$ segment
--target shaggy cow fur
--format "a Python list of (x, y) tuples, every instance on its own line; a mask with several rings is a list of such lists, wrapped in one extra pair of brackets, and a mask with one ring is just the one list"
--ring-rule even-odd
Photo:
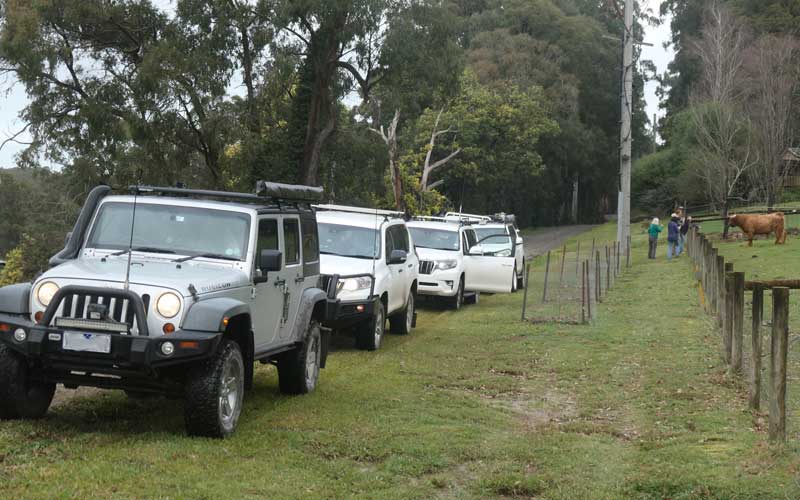
[(775, 232), (776, 237), (775, 244), (783, 244), (786, 240), (785, 221), (783, 212), (777, 212), (769, 214), (738, 214), (729, 216), (729, 224), (733, 227), (740, 227), (748, 242), (748, 246), (751, 246), (755, 235), (768, 235)]

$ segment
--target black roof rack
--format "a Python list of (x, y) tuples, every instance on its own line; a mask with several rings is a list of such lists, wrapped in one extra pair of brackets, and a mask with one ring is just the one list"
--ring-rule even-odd
[(171, 195), (182, 197), (214, 198), (247, 203), (262, 203), (270, 201), (280, 204), (281, 202), (294, 203), (309, 203), (321, 200), (323, 196), (323, 189), (319, 187), (273, 183), (259, 180), (256, 187), (256, 194), (196, 189), (191, 189), (183, 187), (166, 187), (133, 185), (129, 186), (129, 192), (137, 194), (152, 194)]

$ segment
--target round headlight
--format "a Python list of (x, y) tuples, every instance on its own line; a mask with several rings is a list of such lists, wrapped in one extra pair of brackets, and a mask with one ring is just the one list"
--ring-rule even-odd
[(173, 318), (180, 312), (181, 304), (180, 298), (175, 294), (171, 292), (168, 292), (161, 295), (156, 302), (156, 310), (163, 318)]
[(48, 306), (59, 289), (59, 286), (53, 282), (48, 281), (41, 284), (38, 288), (36, 293), (36, 297), (39, 303), (45, 307)]

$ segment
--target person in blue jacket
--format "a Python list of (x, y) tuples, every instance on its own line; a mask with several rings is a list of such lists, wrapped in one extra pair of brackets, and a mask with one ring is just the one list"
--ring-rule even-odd
[(679, 222), (679, 217), (674, 212), (668, 225), (667, 252), (667, 259), (671, 260), (673, 256), (678, 256), (679, 236), (680, 229)]

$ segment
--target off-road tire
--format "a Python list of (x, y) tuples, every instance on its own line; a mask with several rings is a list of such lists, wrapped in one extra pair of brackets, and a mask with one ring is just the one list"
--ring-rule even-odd
[(299, 348), (283, 354), (278, 360), (277, 366), (278, 370), (280, 392), (284, 394), (297, 395), (313, 392), (317, 385), (321, 366), (322, 340), (319, 322), (312, 321), (309, 325), (305, 340)]
[(475, 305), (479, 304), (480, 298), (480, 292), (475, 291), (470, 297), (465, 297), (464, 302), (466, 304), (471, 305)]
[(412, 289), (411, 291), (410, 289), (405, 308), (389, 317), (391, 334), (406, 335), (410, 333), (414, 325), (415, 303), (415, 297)]
[[(241, 413), (244, 393), (244, 361), (239, 345), (231, 340), (224, 339), (218, 349), (217, 353), (191, 371), (186, 385), (184, 417), (187, 435), (220, 438), (229, 437), (235, 430)], [(226, 406), (223, 400), (227, 388), (238, 390), (235, 396), (236, 403), (232, 410), (231, 418), (227, 421), (223, 416)], [(237, 380), (223, 380), (226, 374), (226, 367), (238, 370), (238, 375), (229, 374), (235, 376)]]
[(45, 415), (52, 401), (56, 385), (52, 383), (48, 383), (31, 380), (30, 369), (26, 359), (14, 352), (4, 345), (0, 345), (0, 419), (38, 419)]
[(380, 300), (375, 303), (375, 305), (372, 318), (359, 324), (356, 328), (356, 347), (361, 350), (366, 350), (373, 351), (379, 349), (385, 330), (385, 309), (382, 301)]
[(464, 303), (464, 285), (465, 281), (463, 275), (459, 281), (459, 285), (455, 296), (448, 298), (449, 305), (451, 309), (456, 310), (460, 310)]

